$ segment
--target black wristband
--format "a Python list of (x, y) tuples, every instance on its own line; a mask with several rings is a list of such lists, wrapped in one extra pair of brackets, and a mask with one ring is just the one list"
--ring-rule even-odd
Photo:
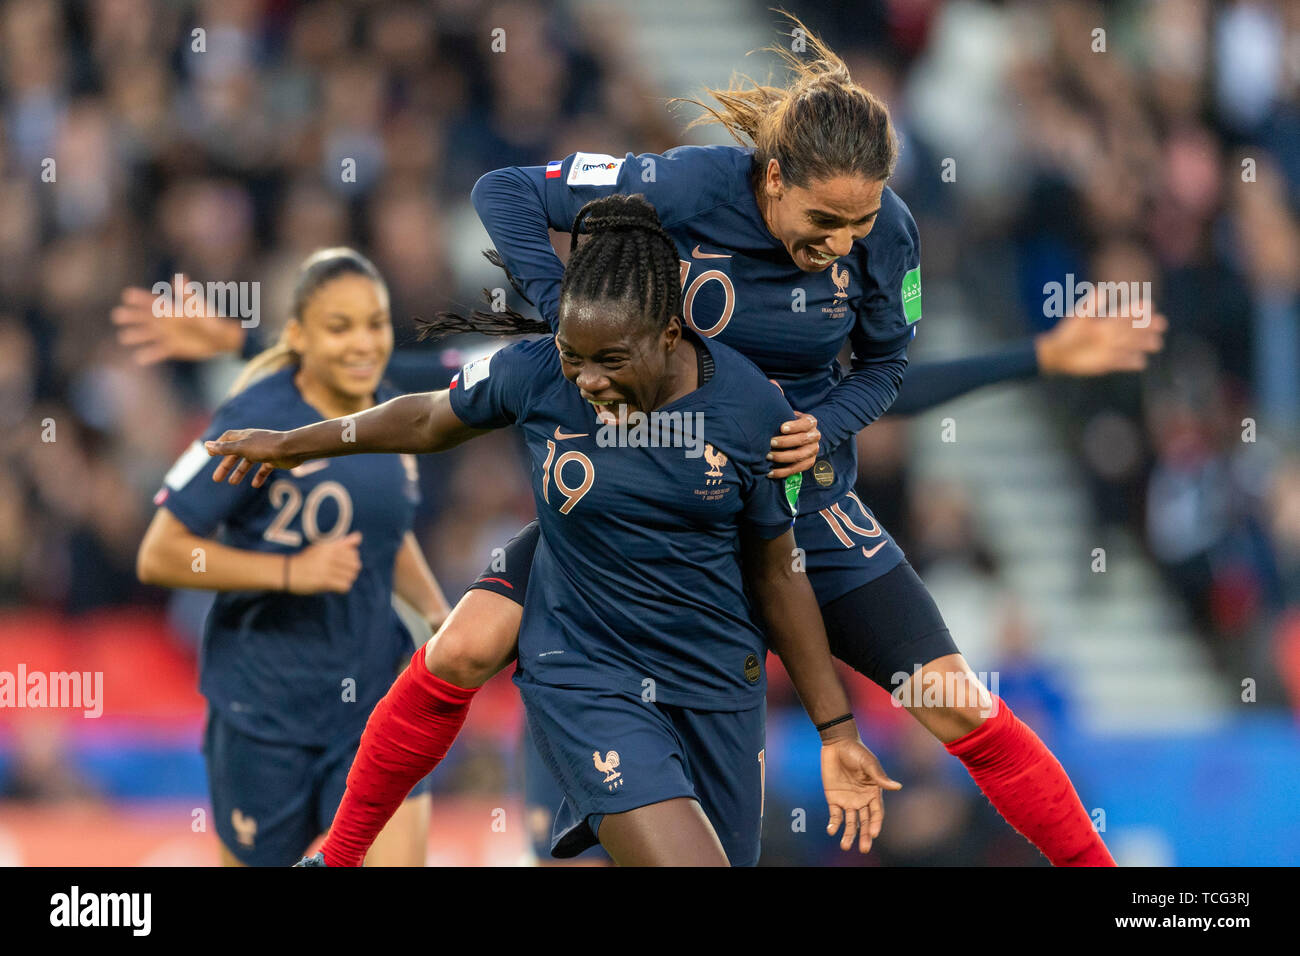
[(837, 725), (854, 719), (854, 715), (851, 712), (816, 726), (816, 730), (820, 733)]

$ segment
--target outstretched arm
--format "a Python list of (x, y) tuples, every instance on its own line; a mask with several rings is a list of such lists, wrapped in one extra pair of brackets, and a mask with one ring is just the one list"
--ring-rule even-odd
[(1082, 308), (1074, 315), (1061, 319), (1051, 330), (991, 353), (974, 357), (912, 365), (904, 376), (897, 400), (889, 410), (890, 414), (918, 414), (977, 389), (994, 384), (1046, 375), (1093, 377), (1118, 372), (1143, 370), (1150, 356), (1163, 350), (1163, 336), (1168, 324), (1166, 318), (1157, 312), (1146, 325), (1137, 325), (1128, 317), (1095, 317)]
[(214, 481), (228, 479), (231, 484), (239, 484), (254, 463), (261, 464), (252, 481), (253, 487), (260, 487), (275, 468), (291, 468), (313, 459), (365, 453), (426, 453), (446, 450), (485, 432), (465, 425), (451, 408), (448, 391), (401, 396), (360, 413), (284, 431), (249, 429), (226, 431), (217, 440), (205, 442), (208, 455), (224, 457), (212, 476)]
[(875, 757), (861, 742), (845, 690), (835, 672), (820, 611), (805, 572), (795, 571), (791, 557), (796, 548), (792, 529), (778, 537), (765, 540), (756, 534), (748, 534), (743, 542), (747, 570), (771, 649), (781, 658), (804, 707), (815, 724), (825, 724), (849, 714), (850, 718), (822, 731), (822, 774), (830, 812), (828, 832), (834, 835), (843, 819), (845, 826), (840, 848), (848, 850), (858, 835), (860, 852), (866, 853), (883, 825), (881, 788), (895, 790), (902, 786), (887, 775)]

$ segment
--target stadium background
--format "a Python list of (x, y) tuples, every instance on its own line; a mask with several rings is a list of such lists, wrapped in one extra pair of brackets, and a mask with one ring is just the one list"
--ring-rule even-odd
[[(893, 186), (914, 210), (922, 237), (927, 302), (912, 361), (969, 354), (1045, 329), (1042, 284), (1066, 278), (1151, 282), (1172, 326), (1166, 351), (1143, 376), (1043, 381), (987, 390), (913, 419), (886, 418), (862, 434), (860, 490), (927, 579), (966, 657), (1057, 751), (1120, 863), (1191, 864), (1300, 863), (1300, 733), (1300, 458), (1296, 458), (1300, 352), (1300, 11), (1293, 3), (869, 2), (788, 5), (847, 59), (856, 80), (887, 100), (905, 145)], [(105, 713), (95, 721), (61, 711), (0, 710), (0, 863), (215, 863), (199, 743), (204, 705), (195, 690), (196, 604), (135, 583), (134, 558), (162, 472), (201, 427), (239, 363), (136, 365), (107, 320), (121, 289), (171, 277), (262, 282), (263, 340), (273, 339), (297, 262), (318, 246), (351, 243), (371, 256), (389, 282), (402, 360), (448, 370), (483, 343), (457, 342), (458, 353), (413, 344), (411, 316), (470, 302), (500, 278), (478, 256), (487, 241), (467, 201), (470, 185), (488, 168), (545, 163), (579, 149), (620, 154), (723, 139), (683, 134), (662, 100), (725, 82), (732, 67), (763, 78), (771, 61), (743, 54), (777, 39), (778, 18), (758, 0), (353, 2), (0, 1), (0, 670), (103, 670)], [(853, 677), (865, 737), (906, 789), (888, 798), (885, 833), (867, 859), (841, 854), (822, 832), (816, 737), (781, 680), (773, 681), (764, 863), (929, 864), (1042, 863), (992, 811), (957, 764), (881, 693)], [(517, 777), (518, 698), (504, 675), (481, 697), (437, 781), (430, 861), (513, 864), (525, 855)], [(453, 599), (533, 510), (513, 436), (507, 432), (424, 462), (419, 538), (444, 588)], [(357, 182), (340, 181), (342, 159), (357, 159)], [(505, 29), (506, 52), (491, 52), (491, 30)], [(205, 30), (206, 52), (190, 49), (194, 28)], [(55, 183), (40, 176), (47, 157), (58, 161)], [(57, 440), (42, 441), (43, 420), (56, 422)]]

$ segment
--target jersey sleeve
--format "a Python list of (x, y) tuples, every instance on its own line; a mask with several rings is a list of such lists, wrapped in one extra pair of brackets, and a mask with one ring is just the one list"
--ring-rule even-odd
[(552, 382), (557, 373), (554, 344), (549, 338), (512, 344), (486, 357), (467, 364), (453, 377), (449, 389), (449, 399), (453, 411), (461, 421), (473, 428), (494, 429), (517, 423), (527, 417), (533, 397), (540, 384)]
[(897, 397), (907, 365), (907, 351), (921, 313), (920, 242), (916, 224), (905, 204), (888, 188), (882, 195), (882, 212), (866, 246), (865, 267), (868, 283), (850, 339), (853, 354), (850, 372), (831, 391), (827, 398), (815, 408), (804, 410), (816, 416), (823, 439), (823, 454), (838, 446), (885, 413)]
[(622, 157), (580, 151), (545, 166), (515, 167), (489, 172), (478, 180), (471, 193), (471, 201), (494, 245), (527, 298), (554, 329), (557, 325), (559, 293), (564, 268), (551, 245), (548, 229), (568, 233), (580, 208), (591, 200), (614, 194), (643, 194), (656, 209), (665, 227), (697, 213), (711, 203), (725, 201), (736, 177), (722, 175), (728, 156), (717, 151), (726, 147), (689, 147), (672, 148), (663, 154), (627, 154)]
[(249, 480), (233, 486), (225, 482), (214, 482), (211, 477), (222, 458), (208, 455), (203, 443), (217, 438), (227, 430), (257, 427), (258, 421), (245, 403), (234, 400), (219, 407), (206, 431), (185, 450), (164, 477), (162, 486), (153, 499), (155, 504), (167, 508), (192, 534), (209, 538), (226, 519), (240, 512), (263, 489), (253, 488)]
[(791, 528), (798, 513), (798, 498), (802, 483), (802, 474), (796, 474), (780, 480), (766, 478), (773, 465), (766, 458), (772, 436), (779, 433), (780, 425), (792, 419), (794, 413), (778, 387), (765, 381), (757, 390), (746, 418), (748, 446), (752, 449), (752, 457), (747, 466), (747, 480), (742, 482), (742, 493), (744, 497), (743, 520), (765, 539), (777, 538)]
[(1034, 340), (1029, 339), (988, 354), (945, 361), (924, 363), (910, 367), (904, 377), (898, 397), (889, 410), (890, 414), (918, 414), (975, 390), (989, 385), (1035, 377), (1039, 370)]

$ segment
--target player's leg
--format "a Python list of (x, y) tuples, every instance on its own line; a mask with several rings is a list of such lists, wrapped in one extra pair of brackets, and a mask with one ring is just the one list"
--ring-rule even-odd
[(247, 865), (237, 858), (223, 843), (220, 846), (219, 854), (220, 858), (220, 865), (223, 867), (243, 867)]
[(760, 856), (766, 769), (766, 704), (762, 701), (748, 710), (720, 712), (668, 707), (664, 709), (670, 717), (683, 746), (688, 776), (696, 791), (702, 809), (718, 836), (727, 858), (733, 866), (756, 866)]
[[(365, 855), (365, 865), (385, 867), (423, 867), (427, 856), (429, 818), (431, 809), (430, 779), (426, 777), (419, 781), (384, 825)], [(318, 831), (326, 830), (335, 816), (346, 789), (346, 780), (361, 738), (353, 735), (351, 741), (333, 747), (323, 755), (314, 772), (318, 797), (316, 822)]]
[(729, 862), (717, 835), (699, 802), (692, 798), (680, 797), (637, 808), (633, 810), (604, 816), (599, 826), (599, 836), (601, 844), (618, 866), (728, 866)]
[(539, 533), (535, 521), (518, 534), (506, 548), (503, 569), (490, 568), (460, 600), (437, 635), (420, 650), (372, 712), (347, 780), (347, 788), (322, 849), (328, 866), (358, 866), (377, 835), (415, 785), (442, 761), (460, 731), (479, 685), (514, 659), (528, 573)]
[(557, 811), (565, 798), (559, 783), (539, 753), (525, 716), (518, 751), (522, 755), (523, 787), (526, 825), (529, 837), (533, 865), (541, 866), (607, 866), (612, 862), (607, 854), (598, 844), (569, 859), (558, 859), (552, 856), (551, 849)]
[(901, 559), (882, 574), (868, 559), (888, 549), (867, 547), (861, 538), (880, 540), (883, 530), (854, 494), (829, 510), (799, 519), (795, 537), (806, 550), (810, 581), (819, 597), (832, 653), (891, 693), (962, 762), (993, 805), (1013, 827), (1038, 847), (1054, 865), (1114, 865), (1060, 762), (1042, 742), (1000, 699), (990, 694), (961, 655), (932, 597), (911, 566)]
[(470, 588), (458, 601), (437, 633), (425, 645), (424, 665), (430, 674), (457, 687), (476, 689), (512, 662), (517, 654), (518, 634), (522, 617), (522, 605), (511, 596), (483, 588)]
[(516, 677), (538, 753), (565, 793), (556, 817), (551, 855), (568, 859), (599, 842), (619, 866), (669, 865), (680, 866), (728, 865), (726, 854), (688, 779), (682, 742), (663, 708), (630, 692), (590, 690), (537, 684), (517, 673)]
[(425, 792), (408, 797), (385, 825), (365, 856), (365, 865), (373, 867), (424, 867), (427, 855), (429, 822), (432, 804), (431, 793)]

